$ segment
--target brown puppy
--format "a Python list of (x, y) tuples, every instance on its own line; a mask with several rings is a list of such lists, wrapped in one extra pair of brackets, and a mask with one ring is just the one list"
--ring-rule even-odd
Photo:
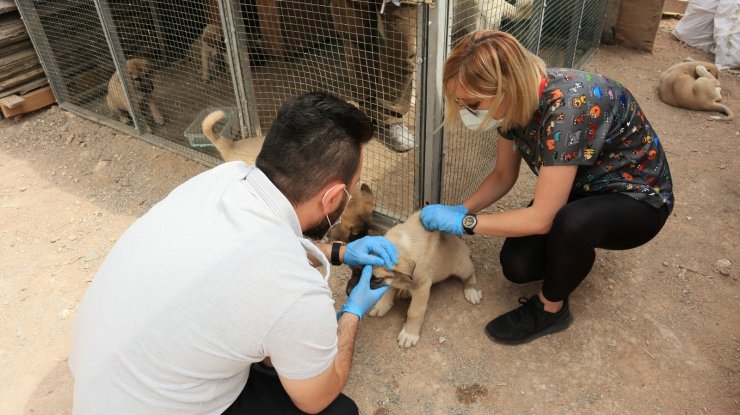
[(393, 227), (384, 235), (395, 244), (399, 251), (398, 257), (399, 262), (391, 272), (383, 266), (373, 268), (373, 283), (383, 282), (391, 287), (368, 313), (371, 316), (383, 317), (391, 308), (397, 295), (410, 295), (411, 301), (407, 314), (407, 320), (397, 339), (400, 346), (406, 348), (417, 344), (427, 308), (431, 285), (454, 275), (463, 280), (463, 292), (466, 300), (473, 304), (480, 304), (482, 293), (477, 284), (469, 249), (460, 237), (447, 233), (436, 231), (431, 232), (424, 229), (417, 211), (403, 223)]
[(345, 211), (342, 215), (340, 223), (331, 228), (327, 236), (328, 241), (336, 241), (351, 242), (364, 236), (366, 236), (373, 225), (374, 194), (368, 185), (364, 183), (359, 186), (352, 187), (351, 193), (352, 197), (349, 202)]
[(658, 90), (661, 100), (670, 105), (695, 110), (723, 112), (727, 117), (712, 115), (709, 120), (734, 120), (734, 113), (726, 106), (721, 104), (720, 83), (717, 79), (719, 71), (713, 63), (697, 61), (678, 63), (664, 71), (660, 77)]
[[(153, 95), (154, 85), (151, 79), (151, 71), (149, 61), (143, 58), (131, 58), (126, 61), (126, 69), (132, 82), (133, 89), (129, 91), (131, 100), (138, 102), (143, 112), (147, 107), (152, 118), (157, 125), (163, 125), (165, 121)], [(132, 119), (132, 115), (127, 103), (122, 84), (118, 71), (112, 75), (108, 85), (108, 93), (106, 99), (107, 105), (113, 116), (118, 118), (122, 123), (131, 124)], [(145, 120), (140, 120), (144, 123), (144, 127), (147, 132), (152, 131)]]
[[(348, 204), (347, 208), (341, 217), (341, 222), (333, 227), (327, 236), (328, 240), (350, 242), (366, 235), (368, 231), (373, 225), (373, 215), (374, 197), (373, 193), (367, 184), (352, 188), (351, 193), (352, 197)], [(233, 140), (222, 137), (214, 131), (215, 124), (225, 118), (224, 111), (215, 111), (205, 117), (201, 125), (203, 132), (216, 148), (225, 161), (241, 160), (253, 165), (265, 138), (251, 138), (240, 140)]]
[(202, 33), (194, 42), (189, 56), (191, 61), (200, 62), (201, 79), (205, 82), (209, 82), (212, 78), (213, 73), (218, 66), (225, 61), (225, 47), (223, 34), (221, 29), (218, 25), (212, 24), (207, 24)]

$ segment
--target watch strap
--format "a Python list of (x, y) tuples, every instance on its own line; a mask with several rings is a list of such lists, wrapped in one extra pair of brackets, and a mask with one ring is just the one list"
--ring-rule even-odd
[(340, 256), (340, 248), (344, 245), (340, 242), (335, 242), (333, 243), (332, 244), (331, 250), (330, 261), (331, 265), (335, 265), (336, 266), (341, 265)]

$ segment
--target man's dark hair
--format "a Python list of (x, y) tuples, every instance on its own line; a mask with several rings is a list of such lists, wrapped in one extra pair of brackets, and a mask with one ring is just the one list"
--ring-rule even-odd
[(350, 186), (350, 182), (359, 167), (362, 146), (372, 138), (373, 128), (371, 120), (356, 107), (332, 95), (322, 92), (309, 92), (283, 104), (266, 136), (261, 150), (256, 160), (256, 165), (287, 198), (294, 205), (306, 201), (331, 181), (338, 180)]

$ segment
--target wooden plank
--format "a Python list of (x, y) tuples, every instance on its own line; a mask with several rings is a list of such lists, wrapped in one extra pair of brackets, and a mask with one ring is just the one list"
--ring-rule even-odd
[(40, 67), (32, 69), (24, 72), (14, 77), (5, 80), (0, 83), (0, 91), (8, 89), (24, 83), (34, 79), (40, 76), (46, 76), (42, 68)]
[(0, 49), (0, 58), (4, 57), (17, 52), (28, 49), (33, 49), (33, 45), (30, 39), (28, 39), (8, 45), (7, 45)]
[(29, 38), (27, 31), (20, 17), (10, 14), (6, 15), (0, 16), (0, 48)]
[(40, 78), (10, 89), (5, 91), (0, 91), (0, 98), (14, 94), (18, 93), (20, 94), (24, 94), (30, 91), (49, 84), (47, 77), (40, 77)]
[(652, 52), (653, 47), (662, 15), (663, 8), (665, 0), (622, 0), (615, 35), (617, 42), (625, 46), (644, 51)]
[(11, 12), (17, 10), (17, 6), (13, 0), (0, 0), (0, 14), (3, 14)]
[(25, 102), (25, 99), (17, 95), (12, 95), (2, 98), (0, 98), (0, 105), (10, 109), (14, 108), (20, 105)]
[(9, 117), (22, 114), (42, 108), (49, 105), (53, 104), (56, 100), (50, 87), (46, 87), (37, 89), (22, 96), (25, 102), (13, 108), (7, 108), (0, 103), (0, 108), (4, 116)]
[(688, 5), (688, 0), (665, 0), (665, 3), (663, 7), (663, 13), (671, 15), (676, 15), (674, 14), (682, 15), (684, 14)]

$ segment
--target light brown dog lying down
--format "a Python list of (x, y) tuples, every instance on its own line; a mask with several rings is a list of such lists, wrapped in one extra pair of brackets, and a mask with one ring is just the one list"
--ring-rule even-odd
[[(351, 188), (351, 198), (344, 213), (341, 217), (341, 221), (332, 228), (327, 236), (330, 241), (350, 242), (366, 235), (373, 225), (374, 194), (367, 184)], [(249, 164), (254, 164), (265, 138), (251, 138), (239, 140), (232, 140), (221, 136), (214, 131), (214, 125), (225, 117), (225, 113), (221, 111), (215, 111), (204, 118), (201, 125), (203, 132), (219, 152), (225, 161), (242, 160)]]
[[(466, 300), (473, 304), (480, 304), (482, 293), (477, 284), (469, 249), (460, 237), (447, 233), (436, 231), (431, 232), (424, 229), (419, 217), (419, 212), (415, 212), (403, 223), (393, 227), (384, 235), (395, 244), (399, 251), (398, 256), (399, 262), (391, 272), (383, 266), (374, 268), (371, 285), (376, 286), (385, 283), (391, 287), (368, 313), (372, 317), (382, 317), (391, 309), (397, 296), (410, 296), (411, 300), (407, 315), (407, 320), (397, 339), (400, 346), (406, 348), (417, 344), (427, 308), (432, 284), (442, 281), (453, 275), (461, 279), (463, 283), (463, 292)], [(348, 286), (348, 292), (353, 287), (351, 279)]]
[(724, 112), (725, 117), (713, 115), (709, 120), (734, 120), (734, 113), (726, 106), (721, 104), (720, 83), (717, 79), (719, 71), (713, 63), (697, 61), (691, 61), (674, 65), (663, 72), (660, 78), (658, 90), (661, 100), (670, 105), (695, 110)]

